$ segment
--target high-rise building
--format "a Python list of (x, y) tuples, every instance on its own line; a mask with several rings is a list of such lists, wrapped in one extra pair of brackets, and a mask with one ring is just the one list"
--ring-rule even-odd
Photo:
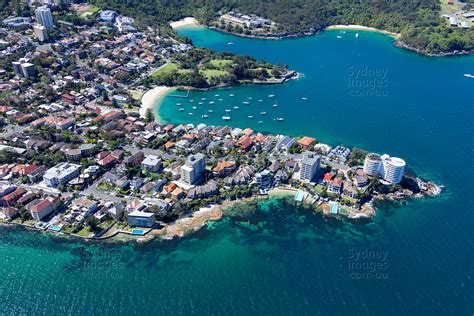
[(380, 173), (380, 171), (382, 163), (381, 157), (379, 154), (373, 153), (369, 153), (365, 158), (364, 164), (364, 168), (363, 169), (366, 174), (370, 176), (374, 176)]
[(29, 60), (25, 58), (21, 58), (19, 61), (13, 62), (12, 61), (12, 66), (15, 74), (21, 77), (27, 78), (36, 76), (36, 72), (35, 68), (33, 64), (29, 62)]
[(40, 24), (35, 24), (33, 27), (34, 33), (37, 38), (42, 42), (47, 40), (48, 38), (48, 32), (45, 26), (44, 26)]
[(43, 26), (49, 31), (53, 30), (54, 26), (51, 11), (47, 6), (40, 6), (42, 7), (38, 7), (35, 11), (37, 22)]
[(381, 174), (384, 179), (385, 180), (393, 184), (397, 184), (401, 181), (403, 177), (406, 164), (404, 160), (400, 158), (395, 157), (391, 157), (385, 154), (381, 157), (383, 162), (383, 166)]
[(205, 157), (202, 153), (197, 153), (197, 154), (189, 156), (185, 163), (181, 168), (181, 180), (186, 183), (192, 185), (196, 184), (200, 180), (205, 169)]
[(301, 163), (300, 178), (300, 180), (307, 181), (311, 181), (313, 180), (315, 175), (318, 171), (320, 166), (320, 156), (314, 153), (309, 151), (304, 151), (303, 156)]
[(384, 180), (392, 184), (396, 184), (400, 182), (403, 177), (406, 164), (404, 160), (400, 158), (394, 157), (390, 157), (389, 155), (385, 154), (381, 156), (375, 153), (371, 153), (366, 156), (364, 163), (364, 171), (367, 175), (372, 176), (380, 175)]

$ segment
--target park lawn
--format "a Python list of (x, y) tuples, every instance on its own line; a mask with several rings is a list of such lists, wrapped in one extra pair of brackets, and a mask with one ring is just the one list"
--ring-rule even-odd
[(152, 74), (151, 77), (155, 77), (159, 76), (163, 74), (166, 74), (178, 69), (178, 65), (174, 63), (169, 63), (167, 64)]
[(211, 69), (204, 69), (200, 72), (207, 78), (205, 79), (209, 80), (213, 77), (219, 77), (228, 75), (230, 74), (226, 71)]
[(229, 66), (233, 64), (233, 62), (232, 60), (220, 59), (214, 59), (209, 62), (213, 65), (213, 66), (218, 68), (222, 68), (226, 66)]

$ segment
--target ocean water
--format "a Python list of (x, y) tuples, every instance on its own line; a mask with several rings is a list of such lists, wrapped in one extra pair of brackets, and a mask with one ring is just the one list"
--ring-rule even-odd
[[(353, 32), (328, 32), (312, 37), (280, 41), (266, 41), (237, 38), (204, 29), (183, 29), (181, 33), (191, 37), (196, 45), (250, 55), (273, 62), (285, 63), (305, 76), (281, 86), (246, 86), (191, 94), (192, 99), (216, 100), (214, 105), (204, 104), (191, 116), (178, 110), (176, 98), (165, 97), (159, 113), (163, 120), (174, 122), (199, 122), (201, 113), (213, 107), (215, 113), (208, 118), (209, 124), (223, 124), (220, 119), (226, 109), (238, 104), (239, 110), (232, 110), (230, 124), (276, 133), (313, 136), (330, 144), (343, 143), (406, 158), (411, 170), (445, 185), (447, 190), (441, 197), (382, 206), (373, 221), (352, 222), (325, 217), (285, 200), (273, 199), (250, 206), (246, 216), (226, 218), (183, 240), (157, 241), (146, 244), (85, 243), (21, 229), (0, 227), (0, 314), (90, 315), (94, 314), (135, 315), (151, 314), (162, 315), (410, 315), (470, 315), (474, 312), (473, 197), (472, 179), (474, 80), (463, 77), (464, 73), (474, 73), (474, 57), (428, 58), (393, 47), (390, 37), (363, 31), (356, 40)], [(363, 81), (380, 79), (380, 73), (385, 73), (386, 83), (377, 87), (378, 95), (354, 96), (373, 90), (363, 87)], [(268, 116), (262, 124), (249, 120), (247, 115), (257, 115), (265, 105)], [(354, 71), (369, 72), (359, 83), (352, 81)], [(273, 109), (269, 94), (274, 94), (279, 106)], [(278, 124), (271, 120), (278, 115), (286, 120)], [(253, 98), (249, 105), (238, 103), (249, 97)]]

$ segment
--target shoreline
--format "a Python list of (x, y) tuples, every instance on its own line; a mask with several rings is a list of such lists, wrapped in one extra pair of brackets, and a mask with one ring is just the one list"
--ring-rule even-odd
[(169, 24), (173, 29), (185, 27), (199, 27), (202, 25), (193, 17), (186, 17), (182, 19), (177, 21), (170, 22)]
[(160, 118), (157, 112), (161, 104), (162, 98), (169, 92), (176, 88), (164, 86), (158, 86), (144, 93), (141, 99), (141, 103), (139, 111), (140, 117), (145, 118), (148, 109), (152, 110), (154, 115), (157, 122), (160, 122)]
[(396, 39), (397, 39), (402, 35), (399, 33), (397, 33), (384, 30), (378, 29), (374, 27), (370, 27), (361, 25), (349, 24), (347, 25), (341, 24), (339, 25), (332, 25), (325, 28), (325, 30), (348, 30), (367, 31), (376, 32), (384, 34), (392, 37)]

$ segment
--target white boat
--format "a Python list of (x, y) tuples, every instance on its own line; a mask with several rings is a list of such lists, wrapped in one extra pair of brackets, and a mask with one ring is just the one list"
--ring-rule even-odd
[(213, 110), (212, 109), (207, 111), (210, 113), (213, 113)]
[(243, 104), (251, 104), (247, 101), (243, 101)]
[(204, 103), (202, 102), (197, 103), (200, 105), (201, 105)]
[(231, 112), (231, 110), (229, 109), (225, 109), (225, 112)]
[(239, 109), (239, 107), (237, 106), (232, 107), (235, 109)]
[(195, 101), (193, 100), (189, 100), (190, 103), (193, 103)]
[(214, 101), (210, 101), (209, 104), (215, 104), (215, 102)]
[(284, 121), (284, 118), (279, 117), (275, 119), (278, 121)]
[(470, 74), (464, 74), (465, 77), (470, 78), (474, 78), (474, 75)]
[(249, 114), (248, 118), (251, 119), (254, 117), (250, 115)]
[(223, 101), (223, 99), (221, 98), (219, 98), (218, 101)]
[(195, 106), (192, 107), (193, 109), (197, 109), (197, 107)]
[(278, 107), (278, 104), (276, 103), (272, 105), (274, 108)]
[(262, 102), (264, 101), (260, 99), (259, 101), (258, 99), (258, 102)]
[(203, 97), (203, 98), (200, 99), (203, 100), (203, 101), (207, 99)]
[(303, 98), (301, 99), (306, 101), (308, 99), (305, 97), (301, 97)]
[(218, 94), (213, 95), (216, 97), (217, 97), (221, 96)]
[(272, 98), (276, 96), (273, 94), (268, 95), (269, 98)]
[(178, 106), (179, 106), (183, 105), (180, 103), (175, 104)]
[(250, 100), (254, 99), (252, 97), (248, 97), (249, 101)]
[(195, 113), (190, 112), (187, 114), (192, 115)]
[(222, 116), (222, 119), (225, 120), (229, 120), (232, 118), (229, 116)]
[(266, 115), (267, 113), (268, 112), (263, 112), (265, 111), (258, 113), (261, 115)]
[(208, 116), (209, 115), (205, 114), (200, 117), (202, 118), (208, 118)]
[(258, 124), (262, 124), (264, 122), (262, 121), (258, 121)]
[(356, 33), (355, 36), (357, 39), (359, 37), (359, 33)]
[(234, 97), (234, 94), (229, 94), (230, 97)]
[(179, 111), (182, 112), (186, 109), (183, 108), (180, 108)]
[(234, 43), (232, 42), (228, 42), (227, 45), (234, 45)]
[(343, 37), (339, 35), (338, 34), (337, 38), (340, 39)]

